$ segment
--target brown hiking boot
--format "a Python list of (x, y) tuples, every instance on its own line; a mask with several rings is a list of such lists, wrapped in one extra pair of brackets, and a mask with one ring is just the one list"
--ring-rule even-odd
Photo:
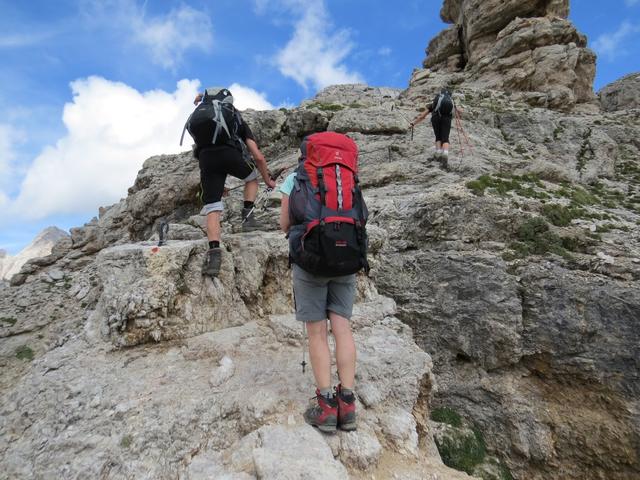
[(335, 397), (329, 398), (321, 395), (318, 389), (316, 391), (316, 396), (311, 399), (315, 402), (305, 411), (304, 418), (307, 423), (326, 433), (331, 433), (335, 432), (337, 427), (338, 407), (338, 402)]

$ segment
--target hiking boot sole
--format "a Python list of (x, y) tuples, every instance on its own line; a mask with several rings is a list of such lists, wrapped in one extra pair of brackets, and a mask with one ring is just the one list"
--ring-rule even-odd
[(306, 417), (304, 417), (305, 422), (310, 425), (316, 428), (325, 433), (331, 433), (336, 432), (337, 428), (337, 419), (330, 417), (329, 418), (330, 421), (335, 423), (318, 424), (310, 420)]
[(350, 423), (340, 424), (339, 427), (340, 430), (345, 431), (353, 431), (357, 430), (356, 422), (352, 422)]
[(314, 427), (325, 433), (334, 433), (338, 430), (337, 429), (336, 425), (311, 425)]

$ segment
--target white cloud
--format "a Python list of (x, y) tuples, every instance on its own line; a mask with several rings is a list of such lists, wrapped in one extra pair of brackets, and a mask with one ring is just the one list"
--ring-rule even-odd
[(594, 41), (592, 45), (594, 50), (600, 55), (606, 57), (610, 60), (628, 53), (625, 46), (625, 42), (631, 37), (639, 33), (640, 33), (640, 25), (634, 24), (626, 20), (625, 20), (615, 32), (601, 35)]
[(625, 0), (625, 4), (630, 7), (633, 6), (638, 5), (636, 4), (640, 3), (640, 0)]
[[(199, 88), (199, 82), (195, 80), (180, 80), (174, 93), (158, 90), (140, 92), (125, 84), (98, 77), (90, 77), (72, 82), (73, 101), (64, 106), (63, 121), (68, 133), (53, 145), (45, 148), (29, 167), (23, 179), (18, 197), (8, 202), (7, 213), (13, 217), (38, 219), (55, 214), (86, 213), (119, 200), (133, 182), (145, 159), (153, 155), (178, 152), (187, 149), (178, 145), (184, 122), (193, 109), (193, 100)], [(235, 84), (231, 87), (239, 107), (260, 109), (270, 105), (264, 95), (241, 85)], [(0, 206), (4, 200), (0, 192)]]
[(180, 8), (173, 10), (164, 17), (148, 18), (143, 14), (131, 18), (131, 25), (135, 41), (148, 48), (152, 55), (154, 62), (166, 68), (173, 69), (181, 62), (183, 53), (191, 49), (198, 49), (207, 52), (213, 44), (213, 31), (211, 21), (205, 14), (183, 4)]
[(236, 83), (233, 83), (229, 88), (233, 95), (234, 99), (234, 105), (237, 109), (242, 110), (248, 109), (250, 108), (256, 110), (267, 110), (274, 109), (274, 107), (267, 99), (265, 93), (258, 92), (252, 89)]
[(39, 44), (53, 36), (54, 32), (30, 32), (27, 34), (22, 33), (14, 34), (6, 34), (0, 35), (0, 48), (13, 48), (33, 46)]
[(393, 50), (389, 47), (383, 47), (378, 50), (378, 54), (382, 56), (387, 56), (391, 55), (392, 51)]
[(324, 0), (317, 0), (313, 2), (308, 2), (300, 0), (254, 0), (256, 11), (260, 13), (264, 12), (268, 5), (283, 9), (300, 17), (295, 24), (293, 35), (285, 47), (276, 54), (275, 62), (282, 74), (293, 79), (305, 88), (309, 88), (309, 84), (313, 85), (317, 90), (333, 84), (354, 83), (362, 82), (364, 78), (357, 72), (352, 71), (344, 62), (354, 46), (350, 39), (350, 34), (348, 30), (334, 30), (326, 8)]
[(146, 9), (146, 1), (140, 7), (135, 0), (85, 0), (84, 17), (88, 25), (96, 25), (109, 28), (115, 28), (124, 34), (129, 42), (140, 45), (148, 51), (153, 62), (167, 69), (174, 70), (179, 66), (185, 53), (190, 50), (210, 51), (213, 44), (213, 29), (211, 20), (206, 12), (197, 10), (185, 4), (173, 9), (164, 15), (148, 15)]
[(16, 146), (24, 140), (24, 134), (8, 124), (0, 124), (0, 206), (2, 203), (2, 195), (5, 195), (2, 190), (8, 187), (14, 180), (14, 168), (13, 163), (16, 157)]

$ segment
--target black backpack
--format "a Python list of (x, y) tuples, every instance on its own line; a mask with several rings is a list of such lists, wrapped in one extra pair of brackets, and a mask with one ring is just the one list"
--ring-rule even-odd
[(205, 91), (201, 102), (186, 121), (179, 144), (182, 145), (185, 131), (189, 132), (198, 148), (210, 145), (220, 145), (227, 144), (238, 148), (238, 130), (242, 122), (239, 112), (233, 107), (233, 98), (228, 90), (224, 89), (214, 95), (210, 95)]
[(454, 108), (454, 103), (450, 93), (448, 90), (444, 90), (438, 95), (435, 107), (433, 113), (437, 113), (442, 116), (451, 116), (453, 112)]

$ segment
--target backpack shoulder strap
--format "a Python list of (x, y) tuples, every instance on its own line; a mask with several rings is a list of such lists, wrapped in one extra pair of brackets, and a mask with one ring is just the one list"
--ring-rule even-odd
[(438, 98), (436, 108), (434, 109), (434, 113), (439, 113), (443, 99), (444, 95), (442, 93), (438, 95)]

